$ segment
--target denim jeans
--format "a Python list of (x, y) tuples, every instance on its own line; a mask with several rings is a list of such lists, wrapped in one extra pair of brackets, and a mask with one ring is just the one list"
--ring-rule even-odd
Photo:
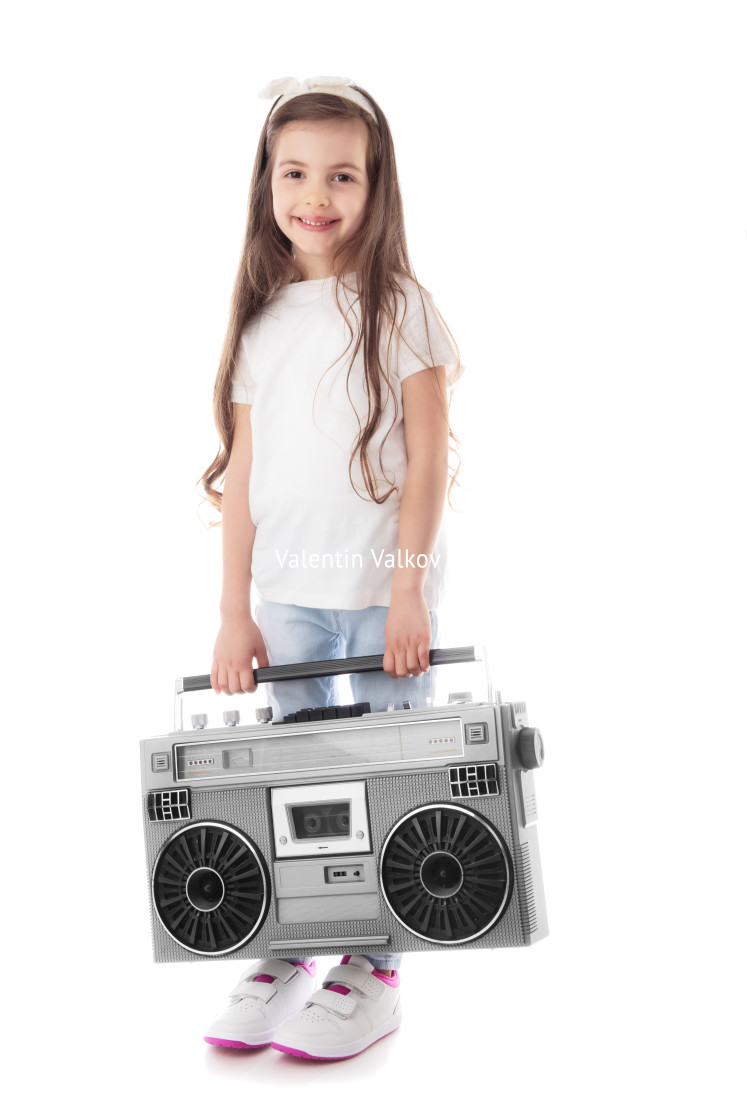
[[(302, 607), (259, 600), (255, 612), (256, 620), (264, 639), (271, 665), (354, 657), (383, 653), (385, 648), (384, 633), (388, 607), (373, 606), (359, 610), (340, 610)], [(436, 669), (432, 668), (420, 677), (394, 678), (382, 671), (351, 674), (350, 685), (355, 702), (368, 701), (372, 711), (385, 711), (392, 700), (396, 708), (402, 708), (404, 700), (410, 700), (414, 707), (425, 707), (427, 698), (434, 695)], [(275, 720), (304, 707), (330, 706), (337, 703), (337, 677), (324, 677), (264, 685)], [(430, 612), (431, 628), (431, 648), (438, 645), (438, 621), (435, 612)]]
[[(271, 665), (315, 661), (383, 653), (385, 648), (384, 630), (389, 607), (373, 606), (358, 610), (341, 610), (303, 607), (260, 600), (256, 608), (256, 620), (264, 639)], [(381, 671), (350, 675), (350, 684), (355, 702), (369, 701), (372, 711), (385, 711), (392, 700), (399, 709), (409, 699), (414, 707), (425, 707), (427, 698), (434, 695), (436, 669), (432, 668), (422, 676), (396, 679)], [(264, 685), (275, 721), (301, 708), (327, 706), (338, 703), (336, 676)], [(400, 966), (402, 954), (365, 955), (375, 968), (396, 970)], [(438, 640), (438, 622), (435, 612), (430, 612), (431, 628), (431, 648), (436, 648)], [(308, 963), (311, 958), (287, 958), (293, 962)]]

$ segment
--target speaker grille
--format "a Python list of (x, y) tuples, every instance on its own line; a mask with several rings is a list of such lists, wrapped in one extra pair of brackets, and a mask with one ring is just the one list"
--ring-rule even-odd
[(535, 933), (538, 928), (538, 921), (534, 893), (534, 888), (532, 874), (531, 854), (527, 843), (522, 843), (521, 848), (521, 858), (523, 870), (524, 890), (525, 901), (523, 909), (525, 910), (528, 927), (531, 934)]
[(511, 862), (502, 838), (483, 817), (462, 806), (438, 804), (421, 807), (404, 817), (390, 833), (383, 846), (381, 860), (381, 885), (387, 903), (400, 923), (417, 936), (429, 941), (455, 943), (467, 942), (483, 935), (497, 921), (508, 902), (511, 892)]
[(154, 821), (168, 821), (186, 819), (191, 819), (189, 791), (186, 787), (181, 789), (157, 791), (149, 793), (147, 805), (149, 820)]
[(250, 841), (236, 829), (218, 822), (204, 821), (187, 826), (173, 834), (161, 850), (154, 868), (152, 889), (155, 910), (167, 933), (177, 942), (194, 953), (216, 955), (233, 951), (251, 938), (264, 920), (269, 902), (268, 878), (261, 855)]
[(497, 773), (495, 764), (475, 764), (449, 768), (449, 775), (451, 794), (453, 798), (479, 797), (500, 794)]

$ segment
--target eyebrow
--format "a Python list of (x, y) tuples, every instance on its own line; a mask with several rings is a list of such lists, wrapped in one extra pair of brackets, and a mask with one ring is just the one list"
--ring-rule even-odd
[[(351, 163), (341, 162), (343, 163), (333, 163), (329, 169), (335, 169), (339, 170), (348, 169), (353, 170), (359, 173), (362, 173), (362, 169), (356, 165)], [(277, 164), (278, 168), (290, 165), (301, 168), (306, 168), (309, 166), (302, 161), (287, 159)]]

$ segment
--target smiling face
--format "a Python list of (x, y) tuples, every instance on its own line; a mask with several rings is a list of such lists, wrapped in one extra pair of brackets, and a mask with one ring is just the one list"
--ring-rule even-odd
[(276, 140), (272, 178), (273, 212), (279, 227), (294, 246), (296, 260), (305, 281), (332, 276), (332, 261), (334, 254), (362, 225), (369, 193), (369, 184), (366, 169), (367, 131), (362, 120), (321, 122), (292, 122), (283, 128)]

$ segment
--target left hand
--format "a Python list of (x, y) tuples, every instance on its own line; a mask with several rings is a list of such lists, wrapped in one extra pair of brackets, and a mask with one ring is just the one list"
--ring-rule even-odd
[(390, 676), (396, 678), (421, 675), (428, 670), (431, 633), (430, 615), (421, 591), (411, 590), (398, 592), (393, 590), (385, 627), (385, 650), (382, 669)]

